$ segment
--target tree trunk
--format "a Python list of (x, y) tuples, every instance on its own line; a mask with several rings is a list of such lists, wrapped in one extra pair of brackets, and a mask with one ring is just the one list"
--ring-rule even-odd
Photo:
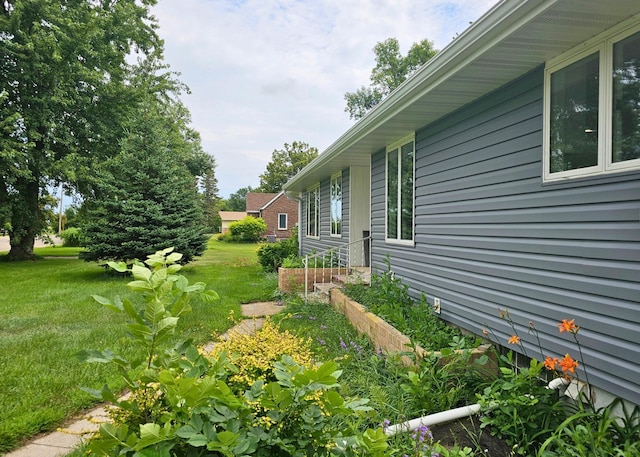
[[(20, 201), (14, 205), (9, 233), (10, 241), (10, 251), (8, 255), (8, 260), (12, 261), (27, 260), (35, 260), (34, 250), (35, 238), (41, 231), (42, 220), (39, 202), (39, 186), (37, 180), (18, 180), (16, 187), (21, 190), (20, 195)], [(16, 206), (21, 209), (16, 211)]]

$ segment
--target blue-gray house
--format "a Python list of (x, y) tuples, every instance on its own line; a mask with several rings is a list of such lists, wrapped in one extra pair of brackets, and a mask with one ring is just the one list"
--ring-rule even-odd
[(287, 183), (284, 191), (300, 200), (300, 242), (303, 253), (354, 243), (370, 232), (371, 267), (380, 272), (388, 255), (392, 269), (417, 295), (424, 293), (430, 302), (441, 301), (441, 318), (477, 334), (488, 325), (505, 341), (512, 332), (497, 310), (508, 308), (530, 353), (538, 355), (535, 338), (526, 331), (530, 320), (535, 323), (547, 356), (578, 355), (572, 338), (558, 332), (557, 323), (563, 319), (576, 319), (590, 382), (599, 389), (640, 405), (640, 0), (502, 0)]

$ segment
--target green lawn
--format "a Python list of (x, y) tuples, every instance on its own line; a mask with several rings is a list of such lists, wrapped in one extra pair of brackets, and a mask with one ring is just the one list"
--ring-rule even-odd
[[(129, 293), (125, 285), (131, 279), (112, 275), (96, 264), (65, 257), (13, 263), (4, 261), (0, 254), (0, 412), (0, 453), (16, 447), (20, 442), (41, 431), (52, 430), (66, 418), (91, 405), (93, 400), (78, 388), (79, 386), (100, 387), (106, 379), (114, 390), (123, 386), (111, 367), (79, 363), (73, 355), (81, 349), (112, 349), (117, 353), (133, 355), (135, 351), (126, 337), (121, 316), (95, 303), (90, 295), (96, 294), (110, 297)], [(232, 325), (228, 317), (231, 310), (238, 314), (240, 304), (269, 298), (277, 286), (276, 276), (264, 274), (257, 262), (255, 245), (226, 244), (212, 240), (206, 253), (199, 260), (184, 268), (183, 273), (191, 282), (202, 281), (219, 293), (221, 299), (212, 305), (197, 300), (193, 302), (193, 312), (179, 321), (180, 337), (189, 337), (200, 343), (209, 340), (212, 333), (220, 333)], [(51, 255), (35, 251), (40, 255)]]

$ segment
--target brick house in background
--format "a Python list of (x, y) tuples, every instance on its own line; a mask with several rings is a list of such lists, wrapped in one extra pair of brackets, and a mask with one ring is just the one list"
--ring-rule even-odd
[(267, 223), (267, 229), (263, 236), (267, 237), (275, 237), (276, 239), (287, 238), (291, 236), (291, 230), (298, 222), (298, 202), (290, 199), (282, 192), (278, 193), (247, 193), (246, 198), (246, 210), (248, 215), (255, 217), (260, 217)]

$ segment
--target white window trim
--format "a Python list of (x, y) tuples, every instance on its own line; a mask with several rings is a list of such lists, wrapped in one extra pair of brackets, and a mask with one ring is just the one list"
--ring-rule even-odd
[[(306, 224), (305, 237), (313, 239), (320, 239), (320, 219), (321, 221), (320, 212), (320, 185), (319, 183), (307, 189), (307, 198), (305, 215), (306, 219)], [(316, 222), (316, 235), (309, 235), (309, 222), (310, 218), (309, 203), (309, 195), (316, 191), (318, 192), (318, 197), (316, 205), (316, 213), (317, 217)]]
[[(282, 230), (283, 231), (287, 230), (288, 224), (288, 214), (286, 213), (278, 213), (278, 230)], [(285, 224), (285, 225), (283, 228), (280, 224), (281, 216), (284, 216)]]
[[(416, 194), (415, 181), (416, 183), (415, 174), (416, 153), (415, 136), (415, 132), (387, 146), (385, 153), (385, 238), (385, 243), (388, 244), (413, 247), (415, 246), (415, 198)], [(406, 240), (398, 238), (388, 238), (388, 220), (386, 216), (388, 213), (388, 162), (387, 157), (389, 152), (400, 148), (409, 142), (413, 142), (413, 149), (414, 153), (413, 158), (413, 199), (412, 222), (412, 240)], [(398, 206), (400, 207), (401, 203), (400, 186), (398, 187)], [(400, 237), (401, 225), (398, 222), (398, 233)], [(401, 217), (401, 212), (399, 207), (398, 213), (398, 217)], [(400, 153), (398, 155), (399, 161), (401, 158)], [(401, 170), (399, 166), (397, 170)]]
[[(612, 74), (613, 66), (613, 50), (614, 44), (640, 31), (638, 23), (640, 16), (636, 16), (597, 36), (583, 44), (547, 62), (544, 75), (543, 142), (543, 182), (555, 182), (570, 179), (602, 175), (631, 170), (640, 170), (640, 159), (636, 159), (617, 163), (612, 163), (612, 152), (613, 80)], [(595, 52), (599, 53), (599, 113), (598, 126), (599, 132), (605, 132), (598, 137), (598, 163), (594, 166), (552, 173), (550, 169), (550, 117), (551, 108), (550, 104), (551, 76), (554, 72), (558, 71)]]
[[(330, 177), (330, 183), (329, 187), (330, 193), (330, 215), (329, 219), (330, 225), (330, 236), (336, 238), (342, 238), (342, 226), (343, 214), (340, 215), (340, 222), (341, 224), (340, 233), (334, 233), (333, 230), (333, 183), (335, 179), (340, 179), (340, 186), (342, 192), (342, 171), (338, 172)], [(341, 197), (341, 213), (342, 211), (342, 195)]]

